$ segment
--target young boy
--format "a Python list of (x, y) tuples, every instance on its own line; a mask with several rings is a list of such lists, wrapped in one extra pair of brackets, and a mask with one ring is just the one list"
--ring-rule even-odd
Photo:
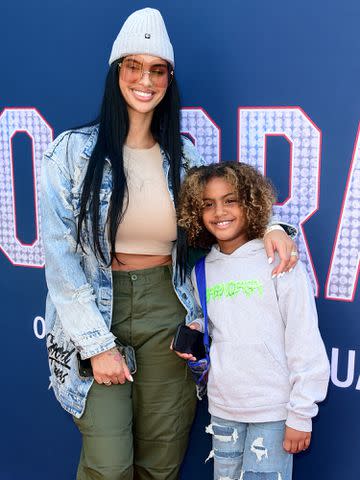
[[(275, 197), (270, 183), (252, 167), (239, 163), (226, 162), (192, 169), (183, 185), (179, 209), (179, 224), (187, 231), (188, 244), (212, 249), (206, 258), (207, 305), (212, 341), (210, 352), (211, 363), (208, 381), (209, 410), (212, 417), (207, 432), (213, 434), (214, 479), (290, 480), (292, 475), (292, 454), (307, 449), (310, 443), (313, 418), (318, 412), (317, 402), (325, 399), (329, 377), (329, 363), (317, 324), (317, 314), (311, 286), (304, 266), (299, 262), (291, 272), (275, 278), (271, 276), (271, 266), (267, 264), (262, 238), (270, 217)], [(193, 285), (197, 295), (196, 279), (193, 271)]]

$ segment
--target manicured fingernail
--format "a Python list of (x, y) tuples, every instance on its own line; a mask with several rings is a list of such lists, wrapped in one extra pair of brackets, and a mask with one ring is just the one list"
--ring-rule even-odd
[(132, 375), (130, 375), (129, 378), (132, 383), (134, 381)]
[(276, 273), (275, 275), (274, 273), (271, 278), (273, 279), (277, 277)]
[(271, 264), (272, 264), (273, 260), (273, 258), (272, 257), (268, 257), (268, 263)]
[(290, 268), (288, 272), (289, 273), (293, 271), (293, 268)]
[(283, 277), (285, 274), (285, 272), (283, 272), (278, 275), (281, 277)]

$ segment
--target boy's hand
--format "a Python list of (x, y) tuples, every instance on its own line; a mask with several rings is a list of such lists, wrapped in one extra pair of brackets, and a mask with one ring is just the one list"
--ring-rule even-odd
[(296, 430), (290, 427), (286, 426), (285, 431), (283, 446), (284, 450), (290, 453), (297, 453), (307, 449), (309, 447), (311, 439), (311, 432), (304, 432)]
[[(187, 353), (183, 353), (175, 351), (174, 351), (179, 357), (185, 360), (195, 361), (198, 359), (191, 354)], [(201, 327), (198, 322), (194, 322), (189, 325), (189, 328), (201, 331)], [(170, 349), (173, 350), (173, 338), (170, 345)]]

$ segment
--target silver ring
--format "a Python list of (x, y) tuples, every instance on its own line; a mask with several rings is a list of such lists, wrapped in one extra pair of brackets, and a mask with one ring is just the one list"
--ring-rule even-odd
[(293, 251), (291, 251), (290, 256), (294, 256), (297, 257), (298, 256), (298, 252), (295, 250)]
[(105, 386), (109, 386), (113, 384), (112, 383), (111, 381), (106, 381), (108, 382), (103, 382)]

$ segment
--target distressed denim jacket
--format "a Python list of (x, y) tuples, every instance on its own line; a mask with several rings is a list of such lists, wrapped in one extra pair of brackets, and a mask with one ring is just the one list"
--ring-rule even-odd
[[(87, 394), (92, 384), (92, 379), (80, 377), (78, 369), (77, 352), (85, 359), (115, 347), (114, 336), (110, 331), (112, 316), (112, 277), (111, 268), (100, 264), (91, 247), (91, 233), (85, 240), (85, 251), (77, 247), (77, 221), (80, 210), (81, 193), (88, 162), (96, 142), (98, 134), (98, 126), (93, 126), (65, 132), (55, 139), (45, 153), (42, 167), (41, 184), (41, 216), (45, 255), (45, 270), (48, 292), (46, 307), (46, 340), (51, 374), (50, 381), (55, 394), (64, 409), (76, 417), (80, 417), (84, 411)], [(110, 259), (107, 225), (107, 218), (112, 189), (112, 177), (110, 161), (105, 164), (100, 194), (100, 219), (101, 245), (107, 259)], [(193, 295), (189, 274), (184, 283), (176, 282), (173, 274), (174, 290), (187, 312), (186, 324), (202, 316)], [(181, 176), (185, 175), (188, 167), (205, 164), (191, 142), (183, 136), (183, 160)], [(169, 176), (169, 159), (162, 149), (163, 169), (168, 182), (169, 193), (173, 199), (173, 193)], [(176, 262), (176, 250), (175, 245), (172, 251), (173, 267)], [(91, 232), (91, 219), (88, 216), (88, 231)]]

